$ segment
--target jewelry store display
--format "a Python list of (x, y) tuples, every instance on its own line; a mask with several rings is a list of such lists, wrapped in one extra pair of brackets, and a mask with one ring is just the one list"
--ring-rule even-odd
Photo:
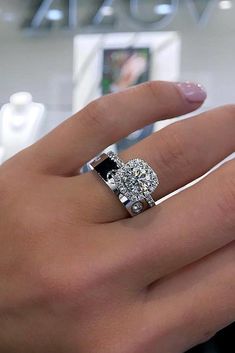
[(0, 143), (4, 150), (3, 161), (8, 159), (21, 150), (35, 142), (40, 136), (40, 131), (44, 122), (45, 112), (45, 108), (42, 104), (33, 102), (31, 94), (27, 92), (20, 92), (13, 94), (10, 98), (10, 102), (4, 105), (0, 111)]

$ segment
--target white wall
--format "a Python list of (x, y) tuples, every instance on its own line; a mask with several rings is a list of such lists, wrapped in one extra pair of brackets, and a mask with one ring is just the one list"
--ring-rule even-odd
[[(197, 24), (188, 7), (189, 0), (180, 0), (181, 5), (178, 12), (170, 24), (163, 30), (170, 31), (177, 31), (181, 38), (181, 59), (180, 68), (181, 66), (179, 80), (190, 80), (202, 83), (206, 88), (208, 92), (208, 98), (203, 108), (206, 109), (219, 105), (230, 103), (235, 103), (235, 67), (234, 63), (235, 51), (235, 3), (231, 10), (220, 10), (216, 4), (211, 9), (206, 24), (202, 25)], [(127, 27), (127, 31), (134, 28), (133, 24), (123, 22), (119, 27), (123, 30)]]
[(235, 67), (234, 63), (235, 51), (235, 6), (232, 10), (226, 11), (221, 11), (216, 6), (210, 15), (207, 26), (198, 27), (193, 19), (190, 15), (187, 6), (181, 7), (181, 16), (176, 16), (175, 20), (170, 28), (179, 30), (182, 36), (181, 75), (181, 79), (186, 80), (193, 80), (198, 81), (205, 85), (208, 91), (208, 98), (206, 104), (209, 107), (229, 103), (235, 103)]
[[(72, 83), (73, 39), (71, 34), (60, 31), (39, 37), (33, 37), (25, 36), (22, 32), (14, 30), (4, 33), (0, 31), (0, 105), (6, 102), (11, 94), (19, 90), (29, 90), (34, 96), (36, 101), (46, 104), (49, 110), (48, 128), (52, 127), (71, 113), (72, 107)], [(165, 30), (178, 31), (181, 36), (182, 49), (181, 58), (181, 68), (180, 79), (200, 81), (208, 89), (209, 95), (205, 108), (221, 104), (235, 102), (235, 67), (234, 63), (235, 51), (235, 6), (230, 11), (222, 11), (216, 8), (212, 12), (207, 25), (203, 28), (198, 27), (189, 12), (188, 7), (184, 5), (180, 9), (173, 21)], [(127, 30), (134, 30), (126, 23)], [(181, 1), (183, 5), (188, 1)]]
[(57, 124), (71, 114), (72, 96), (72, 72), (73, 50), (73, 40), (70, 35), (64, 36), (53, 35), (45, 37), (27, 37), (18, 32), (17, 35), (8, 37), (0, 36), (0, 106), (8, 101), (10, 95), (15, 92), (23, 90), (29, 91), (33, 96), (35, 101), (44, 103), (48, 109), (47, 124), (45, 128), (47, 130)]

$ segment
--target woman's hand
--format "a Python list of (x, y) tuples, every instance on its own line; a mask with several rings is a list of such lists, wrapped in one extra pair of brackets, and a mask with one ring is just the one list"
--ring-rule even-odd
[[(78, 175), (77, 171), (87, 162), (107, 146), (134, 131), (156, 121), (184, 114), (198, 108), (206, 96), (197, 85), (150, 82), (117, 94), (106, 96), (92, 103), (33, 146), (25, 150), (3, 165), (0, 171), (0, 353), (180, 353), (212, 336), (215, 332), (232, 322), (235, 317), (235, 244), (235, 160), (228, 162), (198, 183), (134, 218), (128, 218), (126, 211), (112, 193), (94, 172)], [(125, 160), (137, 157), (144, 158), (157, 172), (161, 182), (154, 196), (159, 199), (202, 175), (235, 150), (235, 105), (215, 109), (190, 119), (178, 122), (152, 135), (124, 152), (121, 157)]]

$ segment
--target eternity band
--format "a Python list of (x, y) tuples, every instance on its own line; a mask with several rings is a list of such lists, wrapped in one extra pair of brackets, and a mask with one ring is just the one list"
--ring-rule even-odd
[(91, 168), (94, 169), (106, 184), (115, 194), (131, 216), (135, 216), (154, 206), (155, 204), (154, 200), (151, 194), (156, 189), (159, 184), (158, 176), (150, 166), (144, 161), (138, 158), (130, 160), (126, 163), (120, 159), (118, 155), (111, 151), (110, 152), (102, 154), (90, 163)]

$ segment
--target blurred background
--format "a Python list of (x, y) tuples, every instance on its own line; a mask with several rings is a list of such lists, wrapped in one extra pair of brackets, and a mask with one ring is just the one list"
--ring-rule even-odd
[[(78, 0), (0, 0), (0, 164), (25, 147), (31, 144), (98, 96), (118, 91), (135, 84), (150, 80), (196, 81), (205, 86), (208, 92), (208, 98), (201, 111), (217, 106), (235, 102), (235, 67), (234, 63), (235, 51), (235, 0)], [(235, 329), (231, 326), (221, 332), (210, 342), (194, 349), (193, 352), (220, 353), (235, 352), (233, 335)], [(164, 121), (145, 128), (131, 135), (112, 147), (118, 151), (166, 125), (171, 121)]]

